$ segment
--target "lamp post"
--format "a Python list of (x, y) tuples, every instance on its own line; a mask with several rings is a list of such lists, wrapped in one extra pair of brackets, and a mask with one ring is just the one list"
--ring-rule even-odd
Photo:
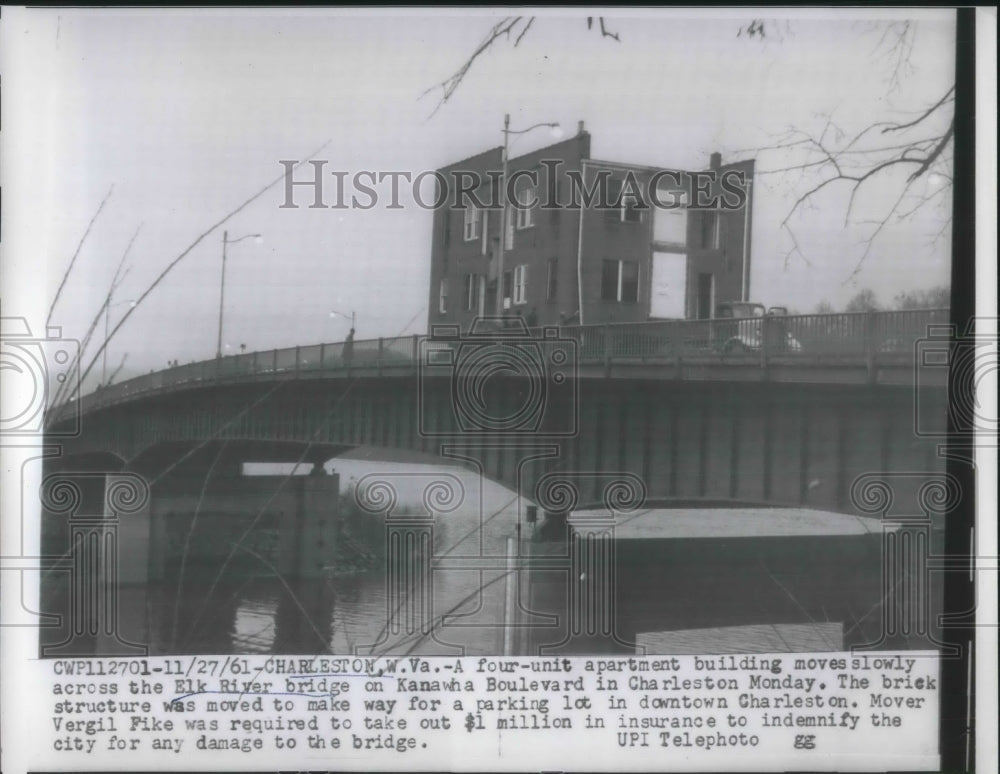
[(101, 384), (106, 386), (107, 376), (107, 362), (109, 329), (109, 314), (111, 309), (119, 306), (128, 305), (134, 309), (137, 301), (133, 300), (122, 301), (116, 304), (111, 304), (111, 298), (109, 295), (108, 302), (105, 306), (104, 346), (102, 356), (102, 373)]
[(503, 312), (504, 282), (504, 261), (506, 246), (507, 219), (508, 203), (506, 199), (506, 191), (508, 175), (510, 135), (523, 135), (538, 128), (546, 127), (557, 131), (559, 127), (559, 122), (544, 122), (535, 124), (522, 130), (513, 130), (509, 129), (510, 121), (509, 113), (504, 116), (504, 126), (503, 130), (504, 140), (502, 155), (501, 200), (502, 204), (500, 230), (500, 241), (498, 255), (497, 290), (497, 315), (501, 316)]
[(331, 317), (339, 317), (351, 320), (351, 330), (353, 331), (356, 326), (356, 315), (353, 309), (348, 317), (348, 315), (335, 310), (330, 310), (329, 315)]
[(223, 238), (222, 261), (220, 291), (219, 316), (217, 344), (217, 358), (221, 359), (222, 355), (222, 339), (223, 325), (224, 303), (224, 296), (226, 269), (226, 249), (228, 244), (234, 244), (247, 239), (252, 238), (259, 241), (262, 238), (260, 234), (249, 234), (230, 240), (228, 237), (228, 231), (224, 231)]

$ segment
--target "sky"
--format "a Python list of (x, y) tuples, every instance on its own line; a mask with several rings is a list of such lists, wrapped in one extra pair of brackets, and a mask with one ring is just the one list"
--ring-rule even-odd
[[(605, 20), (620, 42), (586, 29), (586, 11), (542, 11), (519, 44), (502, 40), (477, 60), (451, 99), (439, 107), (436, 86), (459, 68), (505, 11), (431, 11), (415, 9), (305, 11), (5, 9), (2, 21), (5, 313), (24, 315), (38, 332), (70, 260), (103, 198), (113, 189), (85, 240), (52, 316), (64, 336), (82, 337), (100, 308), (121, 256), (138, 229), (110, 315), (112, 328), (126, 312), (131, 315), (108, 346), (113, 367), (127, 354), (125, 375), (215, 355), (224, 228), (232, 239), (260, 233), (227, 248), (223, 343), (227, 353), (344, 339), (355, 312), (358, 339), (422, 332), (426, 329), (432, 212), (417, 206), (404, 183), (399, 208), (347, 209), (309, 209), (307, 193), (296, 191), (299, 208), (284, 208), (280, 183), (203, 238), (135, 311), (129, 308), (164, 268), (230, 212), (284, 172), (280, 160), (301, 160), (317, 149), (328, 171), (399, 171), (417, 175), (501, 144), (504, 113), (510, 113), (512, 128), (557, 121), (568, 135), (584, 120), (595, 159), (694, 169), (706, 168), (711, 151), (728, 161), (757, 157), (751, 284), (752, 299), (808, 313), (824, 300), (840, 308), (862, 287), (888, 304), (897, 293), (947, 284), (950, 271), (949, 196), (882, 233), (860, 270), (852, 276), (864, 239), (900, 184), (890, 173), (867, 188), (854, 205), (855, 224), (844, 225), (848, 189), (831, 187), (793, 222), (804, 255), (789, 255), (792, 244), (780, 223), (810, 180), (799, 173), (770, 173), (796, 162), (787, 151), (764, 151), (793, 127), (816, 132), (830, 117), (846, 137), (879, 117), (907, 120), (932, 103), (954, 82), (954, 13), (847, 9), (816, 11), (609, 11)], [(901, 83), (890, 83), (893, 61), (881, 37), (885, 19), (917, 19), (916, 36)], [(519, 155), (555, 141), (545, 130), (518, 137), (510, 152)], [(768, 19), (765, 40), (736, 35), (755, 15)], [(931, 194), (942, 178), (930, 175), (920, 191)]]

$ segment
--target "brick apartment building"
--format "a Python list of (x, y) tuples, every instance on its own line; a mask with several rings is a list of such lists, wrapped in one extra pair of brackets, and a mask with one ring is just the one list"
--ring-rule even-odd
[[(466, 331), (478, 315), (521, 315), (532, 325), (633, 322), (655, 319), (698, 319), (710, 317), (718, 303), (748, 298), (753, 160), (723, 165), (719, 154), (712, 154), (709, 171), (692, 172), (614, 163), (590, 159), (590, 136), (581, 123), (577, 136), (508, 161), (508, 179), (513, 199), (526, 206), (509, 207), (505, 225), (506, 243), (501, 255), (501, 202), (502, 149), (498, 147), (437, 170), (452, 189), (438, 192), (449, 204), (435, 209), (432, 243), (429, 324), (458, 323)], [(474, 193), (480, 207), (467, 195), (456, 195), (462, 188)], [(596, 192), (588, 202), (586, 191)]]

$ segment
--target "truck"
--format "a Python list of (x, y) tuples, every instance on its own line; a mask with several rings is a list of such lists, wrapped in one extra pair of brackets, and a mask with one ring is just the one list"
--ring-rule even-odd
[(766, 345), (766, 351), (774, 353), (802, 352), (802, 345), (793, 335), (783, 319), (788, 315), (787, 307), (773, 306), (767, 309), (763, 304), (747, 301), (733, 301), (718, 304), (712, 324), (711, 336), (713, 348), (728, 354), (756, 352)]

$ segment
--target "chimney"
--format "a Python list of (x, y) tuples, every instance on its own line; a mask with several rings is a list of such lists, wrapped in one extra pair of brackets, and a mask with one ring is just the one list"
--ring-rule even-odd
[(721, 153), (717, 152), (713, 152), (710, 156), (710, 162), (709, 166), (710, 170), (717, 170), (721, 168), (722, 160)]
[(577, 131), (578, 136), (583, 134), (585, 131), (584, 121), (579, 119), (578, 124), (578, 133)]

